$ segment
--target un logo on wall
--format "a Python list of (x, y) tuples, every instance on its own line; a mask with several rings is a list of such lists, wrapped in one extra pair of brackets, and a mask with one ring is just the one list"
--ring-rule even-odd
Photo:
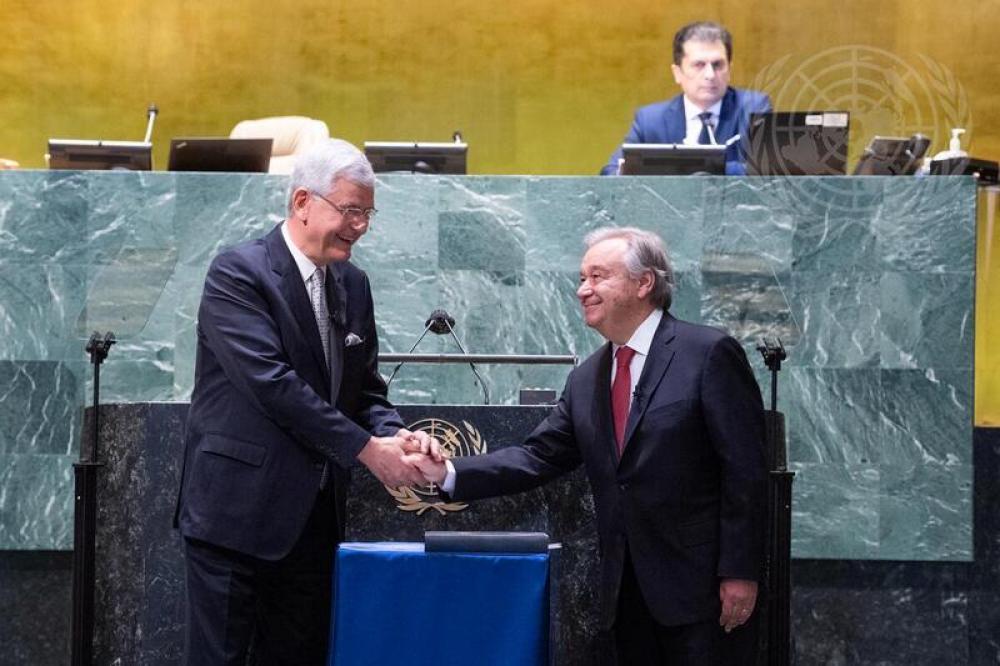
[[(463, 420), (460, 426), (444, 420), (430, 418), (420, 420), (409, 425), (408, 429), (414, 432), (422, 431), (439, 440), (444, 450), (450, 458), (484, 454), (488, 448), (480, 432), (468, 421)], [(421, 486), (404, 486), (396, 487), (384, 486), (390, 495), (396, 500), (398, 509), (421, 515), (430, 509), (442, 514), (464, 510), (469, 505), (459, 502), (445, 502), (439, 499), (437, 487), (433, 484)]]
[[(859, 159), (863, 149), (874, 136), (909, 138), (917, 132), (932, 139), (928, 155), (946, 148), (951, 127), (966, 128), (965, 141), (972, 138), (972, 121), (967, 92), (953, 73), (946, 67), (921, 54), (909, 60), (887, 50), (865, 45), (845, 45), (826, 49), (799, 60), (789, 53), (761, 69), (748, 86), (769, 93), (775, 111), (849, 112), (851, 144), (848, 172)], [(791, 208), (820, 206), (845, 212), (851, 212), (889, 204), (895, 208), (919, 205), (919, 200), (911, 198), (889, 203), (870, 196), (856, 180), (811, 179), (807, 181), (793, 181), (798, 187), (782, 189), (786, 196), (780, 203)], [(842, 150), (841, 146), (831, 146), (831, 150)]]

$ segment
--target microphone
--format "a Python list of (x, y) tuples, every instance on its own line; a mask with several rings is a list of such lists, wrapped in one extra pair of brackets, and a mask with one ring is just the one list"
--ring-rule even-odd
[(464, 142), (462, 134), (460, 130), (455, 130), (452, 136), (453, 142), (459, 144)]
[(147, 110), (147, 117), (148, 119), (144, 143), (150, 143), (155, 120), (159, 110), (155, 104), (150, 104)]
[(639, 386), (633, 391), (632, 398), (633, 402), (637, 408), (641, 408), (643, 396), (642, 392)]

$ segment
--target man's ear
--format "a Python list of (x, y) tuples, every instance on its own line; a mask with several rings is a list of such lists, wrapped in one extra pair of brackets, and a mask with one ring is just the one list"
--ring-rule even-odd
[(679, 85), (681, 84), (681, 79), (682, 71), (680, 67), (675, 64), (671, 64), (670, 69), (671, 67), (671, 72), (673, 76), (675, 83)]
[(638, 295), (640, 299), (648, 297), (652, 293), (654, 285), (654, 278), (652, 270), (647, 270), (638, 278), (639, 284)]
[(300, 218), (304, 223), (307, 219), (307, 211), (310, 200), (310, 195), (308, 190), (300, 187), (293, 191), (291, 198), (291, 215)]

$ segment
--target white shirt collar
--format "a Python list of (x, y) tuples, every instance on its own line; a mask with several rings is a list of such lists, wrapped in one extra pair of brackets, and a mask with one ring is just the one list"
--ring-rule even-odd
[(287, 221), (282, 223), (281, 228), (281, 234), (298, 268), (304, 283), (308, 281), (318, 267), (309, 260), (293, 241), (288, 230)]
[[(684, 95), (683, 100), (685, 112), (685, 117), (689, 120), (701, 120), (697, 117), (704, 111), (692, 102)], [(717, 126), (721, 111), (722, 99), (711, 106), (704, 110), (712, 114), (711, 120), (713, 125)]]
[[(626, 345), (634, 350), (643, 356), (647, 356), (651, 346), (654, 335), (663, 317), (663, 310), (659, 308), (655, 308), (633, 333)], [(612, 354), (616, 353), (620, 345), (613, 345)]]

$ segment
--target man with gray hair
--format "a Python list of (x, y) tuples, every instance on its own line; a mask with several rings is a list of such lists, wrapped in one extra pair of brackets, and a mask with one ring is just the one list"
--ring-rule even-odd
[[(726, 153), (726, 174), (744, 175), (750, 113), (771, 111), (770, 99), (763, 92), (729, 87), (733, 47), (732, 37), (727, 29), (720, 24), (708, 21), (697, 21), (681, 27), (674, 36), (672, 72), (675, 82), (681, 89), (681, 93), (669, 100), (646, 105), (636, 111), (632, 125), (622, 143), (713, 144), (729, 144)], [(601, 171), (602, 175), (616, 175), (622, 153), (619, 147)]]
[(187, 591), (185, 664), (246, 664), (248, 659), (259, 664), (325, 664), (329, 631), (333, 552), (343, 535), (349, 468), (358, 460), (384, 483), (393, 486), (423, 482), (413, 460), (432, 443), (426, 433), (409, 433), (386, 397), (386, 388), (377, 370), (378, 347), (370, 286), (366, 274), (349, 262), (353, 247), (367, 231), (374, 215), (374, 174), (365, 156), (349, 143), (333, 139), (301, 155), (291, 177), (287, 219), (264, 237), (222, 251), (208, 269), (198, 316), (195, 382), (187, 422), (183, 470), (175, 520), (184, 538)]
[(634, 228), (605, 228), (587, 235), (577, 294), (586, 323), (609, 341), (571, 372), (557, 406), (522, 444), (482, 455), (435, 462), (438, 444), (431, 444), (432, 456), (417, 460), (428, 481), (438, 483), (450, 500), (465, 501), (531, 489), (584, 464), (593, 491), (600, 547), (600, 622), (613, 636), (617, 660), (622, 666), (739, 664), (753, 657), (753, 628), (741, 628), (752, 616), (762, 567), (766, 490), (763, 410), (760, 391), (742, 348), (733, 338), (715, 329), (682, 321), (669, 314), (675, 280), (662, 242), (655, 234)]

